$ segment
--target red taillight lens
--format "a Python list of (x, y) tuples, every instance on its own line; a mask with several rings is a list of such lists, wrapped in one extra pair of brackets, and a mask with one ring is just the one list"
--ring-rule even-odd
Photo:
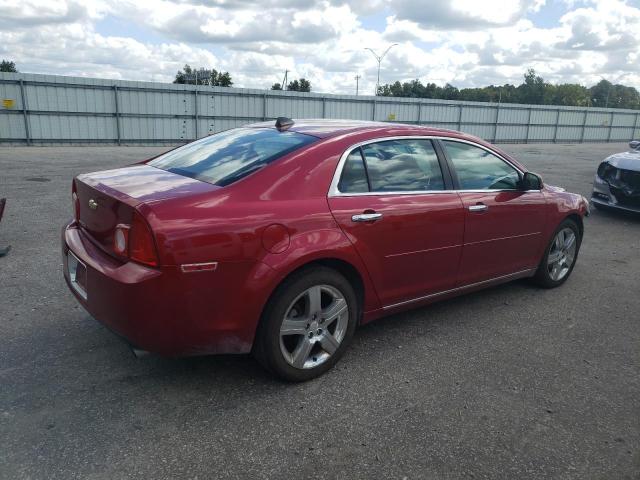
[(139, 213), (135, 212), (133, 218), (132, 224), (128, 234), (129, 257), (133, 260), (146, 265), (157, 266), (158, 262), (157, 254), (153, 235), (149, 226)]

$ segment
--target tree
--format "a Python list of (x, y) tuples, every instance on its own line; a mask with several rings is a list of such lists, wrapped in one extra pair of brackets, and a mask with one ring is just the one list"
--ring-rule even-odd
[(224, 72), (213, 69), (206, 69), (202, 67), (198, 70), (194, 69), (187, 64), (185, 64), (183, 70), (177, 72), (176, 76), (173, 83), (180, 84), (207, 84), (213, 86), (229, 87), (234, 84), (229, 72)]
[(311, 85), (310, 81), (309, 81), (304, 78), (300, 78), (299, 80), (295, 80), (291, 81), (287, 87), (287, 90), (292, 91), (307, 92), (311, 92)]
[(518, 87), (521, 103), (534, 104), (543, 104), (545, 89), (545, 83), (543, 78), (537, 75), (534, 69), (531, 68), (527, 70), (524, 76), (524, 83)]
[(282, 90), (282, 87), (280, 83), (274, 83), (271, 88), (271, 90)]
[(0, 63), (0, 72), (13, 72), (17, 73), (18, 71), (14, 62), (6, 60), (2, 60)]
[(591, 106), (615, 108), (640, 109), (640, 93), (635, 88), (622, 85), (614, 85), (604, 79), (597, 84), (590, 88), (577, 84), (560, 84), (556, 85), (545, 82), (533, 69), (529, 69), (524, 75), (524, 82), (518, 86), (509, 84), (459, 89), (449, 84), (441, 87), (433, 83), (422, 84), (418, 79), (402, 83), (398, 81), (393, 83), (380, 86), (377, 95), (399, 97), (430, 98), (438, 99), (489, 102), (579, 106)]
[(231, 87), (233, 84), (233, 82), (229, 73), (230, 72), (219, 72), (212, 68), (211, 72), (210, 81), (209, 81), (211, 86)]

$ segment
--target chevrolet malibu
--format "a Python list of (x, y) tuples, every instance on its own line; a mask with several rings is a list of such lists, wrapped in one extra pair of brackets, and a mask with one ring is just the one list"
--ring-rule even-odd
[(76, 298), (90, 314), (137, 349), (171, 356), (252, 352), (268, 370), (288, 380), (301, 381), (315, 377), (332, 367), (345, 351), (357, 327), (382, 316), (515, 279), (530, 277), (544, 288), (558, 287), (569, 278), (578, 256), (588, 204), (585, 198), (546, 184), (508, 154), (478, 138), (454, 131), (410, 125), (350, 121), (292, 120), (281, 117), (274, 123), (261, 123), (214, 134), (133, 166), (77, 176), (72, 182), (73, 218), (62, 230), (64, 277)]

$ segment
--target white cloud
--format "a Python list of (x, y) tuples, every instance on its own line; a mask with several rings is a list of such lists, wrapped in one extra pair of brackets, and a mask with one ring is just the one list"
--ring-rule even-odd
[[(356, 73), (361, 75), (360, 91), (373, 92), (378, 65), (365, 46), (382, 53), (393, 42), (399, 43), (385, 58), (381, 67), (381, 83), (419, 79), (424, 82), (451, 83), (457, 86), (479, 86), (491, 83), (521, 83), (523, 71), (532, 66), (548, 81), (595, 84), (602, 76), (640, 87), (640, 8), (620, 0), (565, 0), (566, 13), (541, 27), (531, 20), (545, 13), (544, 0), (497, 1), (455, 0), (440, 3), (433, 0), (272, 0), (267, 7), (256, 0), (166, 0), (146, 1), (124, 0), (0, 0), (0, 57), (14, 60), (22, 71), (147, 80), (171, 81), (176, 71), (186, 63), (230, 71), (236, 86), (266, 88), (281, 80), (285, 69), (290, 71), (289, 78), (304, 76), (311, 80), (314, 91), (353, 93)], [(102, 23), (104, 19), (132, 26), (132, 33), (109, 33)]]

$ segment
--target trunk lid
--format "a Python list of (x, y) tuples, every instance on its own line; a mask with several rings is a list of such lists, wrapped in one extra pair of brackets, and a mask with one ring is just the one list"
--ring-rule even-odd
[(138, 165), (129, 167), (78, 175), (75, 180), (76, 193), (80, 204), (80, 226), (106, 252), (113, 254), (113, 239), (115, 227), (119, 224), (131, 224), (136, 207), (143, 203), (151, 203), (166, 201), (176, 197), (216, 190), (220, 187), (145, 165)]

